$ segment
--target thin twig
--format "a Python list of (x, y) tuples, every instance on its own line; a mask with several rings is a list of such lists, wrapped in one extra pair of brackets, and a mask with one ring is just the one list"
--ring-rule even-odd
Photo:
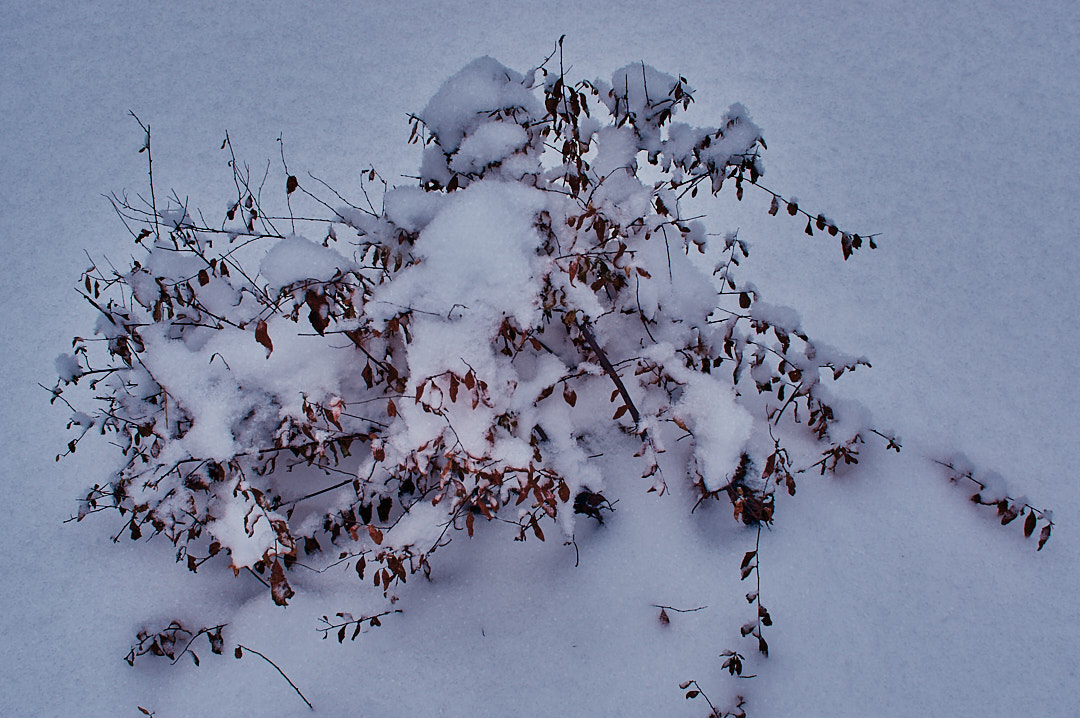
[(277, 664), (260, 652), (238, 643), (237, 649), (249, 651), (260, 657), (274, 667), (308, 706), (310, 710), (314, 712), (314, 707), (291, 680), (282, 670)]
[(129, 110), (129, 114), (134, 118), (146, 134), (146, 142), (144, 148), (147, 152), (149, 181), (151, 197), (151, 207), (153, 212), (154, 218), (155, 237), (160, 240), (160, 233), (158, 221), (158, 213), (156, 209), (156, 202), (152, 169), (151, 133), (149, 124), (143, 124), (141, 120), (134, 112)]
[(677, 612), (684, 613), (694, 612), (706, 609), (709, 607), (707, 606), (701, 606), (689, 609), (681, 609), (674, 607), (665, 605), (655, 604), (650, 604), (654, 607), (662, 609), (665, 609)]
[(586, 323), (578, 322), (577, 326), (592, 350), (596, 355), (602, 367), (612, 380), (623, 399), (636, 425), (640, 422), (640, 414), (621, 379), (608, 358), (598, 343), (594, 335)]

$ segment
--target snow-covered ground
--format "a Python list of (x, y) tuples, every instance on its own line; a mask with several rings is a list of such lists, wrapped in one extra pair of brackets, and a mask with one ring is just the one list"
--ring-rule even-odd
[[(1075, 486), (1077, 305), (1077, 147), (1067, 135), (1080, 121), (1080, 10), (1068, 3), (817, 3), (798, 8), (782, 3), (366, 3), (337, 7), (284, 3), (148, 5), (111, 3), (7, 4), (0, 35), (3, 183), (0, 238), (7, 262), (0, 291), (9, 368), (4, 374), (5, 489), (12, 502), (0, 532), (0, 690), (8, 715), (137, 715), (140, 705), (161, 716), (303, 714), (308, 709), (268, 663), (200, 652), (201, 666), (143, 659), (132, 668), (122, 661), (138, 629), (177, 618), (203, 626), (227, 621), (226, 644), (242, 643), (273, 658), (324, 715), (705, 715), (704, 703), (684, 700), (677, 684), (695, 677), (719, 706), (742, 692), (750, 715), (1073, 715), (1078, 695), (1080, 495)], [(86, 443), (60, 464), (65, 413), (46, 404), (54, 357), (94, 320), (69, 289), (88, 262), (82, 250), (126, 262), (129, 240), (101, 194), (142, 188), (146, 170), (131, 109), (153, 128), (156, 183), (213, 208), (231, 182), (219, 147), (225, 131), (253, 166), (276, 156), (281, 135), (292, 163), (338, 186), (352, 186), (359, 170), (374, 164), (386, 178), (415, 173), (420, 151), (407, 145), (406, 113), (419, 110), (452, 72), (482, 53), (522, 71), (542, 61), (562, 33), (573, 74), (592, 79), (638, 59), (687, 78), (698, 91), (690, 120), (707, 125), (738, 100), (747, 106), (768, 140), (766, 184), (853, 226), (880, 233), (879, 249), (842, 261), (838, 247), (758, 208), (718, 208), (708, 221), (713, 232), (737, 229), (752, 246), (748, 273), (771, 302), (797, 306), (809, 333), (874, 362), (846, 380), (846, 391), (905, 440), (901, 456), (868, 451), (858, 470), (838, 479), (803, 479), (793, 500), (783, 497), (760, 549), (762, 597), (772, 616), (769, 660), (752, 662), (752, 680), (732, 681), (720, 668), (722, 650), (754, 651), (737, 633), (747, 611), (737, 565), (754, 538), (722, 509), (687, 519), (686, 495), (646, 496), (631, 465), (613, 520), (579, 538), (581, 566), (559, 542), (519, 544), (488, 530), (439, 552), (434, 583), (410, 580), (398, 615), (343, 646), (316, 633), (319, 615), (355, 609), (359, 599), (337, 589), (303, 592), (281, 610), (259, 586), (225, 572), (189, 574), (163, 541), (110, 543), (118, 523), (108, 514), (64, 526), (80, 491), (105, 475), (110, 452)], [(929, 460), (956, 450), (1005, 475), (1013, 492), (1055, 512), (1056, 531), (1044, 550), (969, 503)], [(710, 608), (658, 622), (653, 604)]]

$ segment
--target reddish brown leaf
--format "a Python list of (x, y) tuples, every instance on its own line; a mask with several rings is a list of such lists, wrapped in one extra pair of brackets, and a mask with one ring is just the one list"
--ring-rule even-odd
[(313, 290), (309, 289), (306, 293), (305, 297), (305, 301), (310, 309), (308, 316), (309, 321), (318, 334), (323, 335), (329, 323), (328, 315), (329, 307), (325, 296)]
[(533, 531), (535, 535), (539, 540), (543, 541), (545, 540), (543, 532), (540, 528), (535, 516), (531, 516), (530, 520)]
[(564, 384), (563, 395), (565, 401), (573, 408), (576, 404), (576, 393), (569, 386)]
[(1051, 524), (1048, 524), (1044, 526), (1040, 534), (1037, 550), (1041, 550), (1044, 545), (1049, 538), (1051, 533)]
[(267, 352), (266, 353), (267, 358), (270, 356), (273, 350), (273, 344), (269, 336), (267, 324), (264, 320), (260, 319), (257, 324), (255, 336), (257, 342), (266, 348)]
[(286, 190), (287, 194), (290, 194), (296, 190), (298, 186), (298, 181), (296, 177), (292, 175), (288, 175), (286, 183)]
[(1029, 511), (1028, 515), (1025, 521), (1024, 528), (1024, 534), (1026, 538), (1031, 536), (1037, 524), (1037, 520), (1034, 511)]
[(284, 570), (280, 561), (274, 560), (271, 567), (271, 580), (270, 578), (272, 597), (275, 604), (281, 606), (286, 606), (288, 599), (294, 596), (294, 592), (291, 588), (285, 576)]
[(370, 536), (373, 542), (377, 545), (381, 545), (383, 538), (383, 533), (376, 526), (369, 525), (367, 528)]

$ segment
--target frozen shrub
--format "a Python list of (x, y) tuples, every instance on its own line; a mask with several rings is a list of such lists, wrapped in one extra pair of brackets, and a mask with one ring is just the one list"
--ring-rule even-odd
[[(261, 575), (281, 606), (293, 595), (294, 562), (351, 563), (359, 577), (388, 595), (417, 571), (430, 572), (432, 554), (459, 530), (470, 535), (494, 519), (517, 525), (517, 537), (573, 536), (576, 520), (603, 520), (614, 480), (595, 456), (607, 450), (613, 423), (640, 458), (640, 490), (664, 493), (671, 481), (689, 481), (701, 500), (729, 500), (735, 519), (755, 527), (772, 522), (776, 486), (793, 495), (802, 470), (836, 471), (857, 463), (860, 445), (876, 436), (898, 451), (899, 443), (869, 427), (863, 411), (832, 398), (828, 385), (868, 362), (816, 342), (803, 331), (795, 311), (768, 304), (741, 272), (750, 246), (735, 234), (712, 236), (693, 209), (697, 197), (754, 186), (772, 214), (796, 216), (804, 232), (833, 238), (845, 257), (874, 242), (761, 186), (764, 139), (744, 106), (733, 104), (716, 126), (696, 127), (675, 120), (694, 100), (688, 81), (638, 62), (617, 70), (608, 81), (569, 81), (553, 56), (524, 76), (485, 56), (453, 75), (413, 120), (410, 142), (422, 146), (419, 182), (370, 193), (382, 181), (373, 168), (363, 174), (364, 207), (349, 203), (315, 179), (301, 181), (282, 160), (281, 176), (254, 182), (225, 142), (237, 190), (211, 222), (176, 199), (159, 208), (153, 186), (142, 205), (114, 197), (115, 208), (141, 249), (124, 272), (93, 266), (82, 279), (86, 298), (100, 311), (93, 338), (76, 338), (72, 354), (59, 357), (53, 397), (67, 403), (72, 384), (90, 385), (96, 408), (75, 412), (69, 452), (92, 429), (119, 445), (127, 461), (115, 477), (88, 490), (78, 515), (116, 508), (131, 539), (162, 533), (192, 571), (214, 556)], [(990, 492), (980, 498), (1032, 530), (1049, 516)], [(755, 592), (747, 596), (759, 615), (742, 630), (768, 651), (760, 630), (772, 622)], [(756, 548), (742, 562), (743, 579), (757, 568)], [(370, 618), (326, 624), (343, 638), (348, 627)]]

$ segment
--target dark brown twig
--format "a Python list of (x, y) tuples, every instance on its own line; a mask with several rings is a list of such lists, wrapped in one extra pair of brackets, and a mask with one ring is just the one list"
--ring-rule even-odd
[(275, 668), (307, 705), (311, 711), (315, 710), (313, 706), (286, 674), (282, 670), (277, 664), (260, 652), (238, 643), (235, 655), (239, 658), (242, 656), (242, 651), (246, 650), (258, 656)]
[(610, 361), (598, 343), (587, 323), (580, 322), (576, 324), (604, 370), (612, 380), (623, 399), (636, 425), (640, 422), (640, 414), (621, 379)]

